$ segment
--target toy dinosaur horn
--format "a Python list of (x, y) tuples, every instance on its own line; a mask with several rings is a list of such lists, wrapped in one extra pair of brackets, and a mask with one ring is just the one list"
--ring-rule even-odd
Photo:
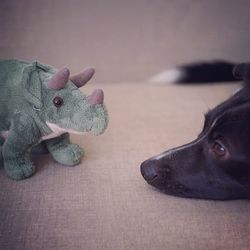
[(84, 70), (78, 74), (71, 77), (70, 80), (79, 88), (86, 84), (92, 77), (94, 75), (95, 71), (95, 69), (93, 68), (88, 68)]
[(70, 72), (68, 68), (65, 68), (58, 70), (48, 82), (48, 88), (55, 89), (55, 90), (59, 90), (65, 87), (65, 86), (69, 79)]
[(103, 104), (104, 96), (103, 90), (99, 89), (95, 89), (97, 90), (94, 90), (92, 94), (87, 97), (87, 101), (92, 105)]

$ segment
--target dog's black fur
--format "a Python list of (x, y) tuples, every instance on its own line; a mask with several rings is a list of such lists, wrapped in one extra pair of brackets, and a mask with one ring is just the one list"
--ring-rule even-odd
[(185, 64), (178, 67), (177, 68), (178, 70), (182, 72), (181, 77), (177, 79), (176, 83), (192, 83), (192, 84), (196, 83), (200, 84), (201, 83), (209, 83), (230, 81), (231, 82), (239, 80), (237, 79), (236, 79), (232, 73), (236, 63), (221, 60), (217, 60), (215, 61), (207, 62), (207, 61), (189, 64)]
[(208, 112), (205, 116), (205, 121), (203, 129), (196, 140), (186, 145), (169, 150), (157, 156), (144, 161), (141, 165), (141, 173), (145, 180), (150, 184), (168, 194), (183, 197), (226, 200), (227, 199), (235, 199), (250, 198), (250, 84), (250, 63), (237, 65), (234, 69), (234, 77), (242, 79), (247, 83), (243, 88), (230, 98), (213, 109)]

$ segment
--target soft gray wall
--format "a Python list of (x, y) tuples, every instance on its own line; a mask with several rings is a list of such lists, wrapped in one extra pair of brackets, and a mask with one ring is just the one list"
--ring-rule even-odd
[(239, 61), (250, 60), (250, 38), (249, 34), (250, 26), (250, 0), (168, 0), (62, 0), (0, 0), (0, 23), (1, 27), (0, 40), (0, 58), (7, 58), (13, 57), (28, 60), (39, 60), (57, 67), (68, 66), (74, 73), (87, 65), (93, 65), (98, 69), (95, 80), (101, 82), (140, 81), (163, 69), (180, 63), (203, 59), (214, 59), (218, 58)]

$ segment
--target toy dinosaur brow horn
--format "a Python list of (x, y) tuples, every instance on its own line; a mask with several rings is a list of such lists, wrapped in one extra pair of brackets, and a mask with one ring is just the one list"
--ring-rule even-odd
[(59, 90), (64, 88), (69, 79), (70, 72), (68, 68), (63, 68), (59, 70), (52, 76), (52, 77), (48, 82), (48, 88), (52, 89)]
[(88, 68), (84, 70), (78, 74), (71, 77), (70, 78), (71, 81), (79, 88), (86, 84), (92, 77), (94, 75), (95, 71), (95, 69), (93, 68)]

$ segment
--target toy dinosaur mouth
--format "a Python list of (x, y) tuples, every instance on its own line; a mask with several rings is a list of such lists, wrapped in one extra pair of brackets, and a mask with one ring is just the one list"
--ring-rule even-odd
[(63, 128), (53, 123), (46, 122), (47, 126), (49, 127), (52, 132), (49, 134), (42, 137), (42, 140), (45, 140), (53, 138), (61, 135), (65, 133), (70, 133), (83, 135), (88, 133), (87, 132), (75, 131), (77, 130)]

